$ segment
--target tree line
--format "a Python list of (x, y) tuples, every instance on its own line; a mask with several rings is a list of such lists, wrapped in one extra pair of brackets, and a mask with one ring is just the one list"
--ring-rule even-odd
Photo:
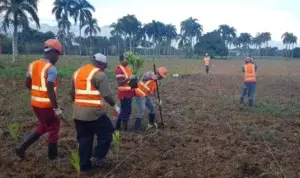
[[(110, 25), (111, 31), (111, 37), (103, 37), (98, 35), (101, 31), (97, 19), (93, 17), (92, 12), (95, 12), (95, 7), (86, 0), (55, 0), (53, 4), (52, 13), (55, 17), (57, 22), (58, 30), (57, 34), (50, 32), (43, 33), (37, 30), (32, 29), (28, 26), (31, 21), (35, 23), (39, 30), (40, 24), (37, 5), (38, 1), (34, 0), (21, 1), (7, 0), (0, 1), (0, 14), (3, 15), (1, 24), (2, 34), (0, 34), (0, 44), (3, 49), (3, 53), (13, 53), (13, 61), (19, 53), (35, 53), (42, 52), (40, 46), (46, 38), (56, 38), (61, 41), (65, 54), (88, 55), (99, 51), (107, 55), (116, 55), (125, 51), (131, 51), (138, 54), (145, 55), (181, 55), (187, 57), (192, 57), (202, 55), (207, 52), (214, 56), (248, 55), (265, 56), (280, 56), (294, 57), (298, 55), (297, 48), (293, 49), (297, 41), (297, 37), (293, 33), (285, 32), (282, 36), (282, 42), (287, 47), (283, 51), (273, 47), (269, 47), (268, 43), (271, 39), (271, 32), (262, 32), (253, 37), (248, 33), (240, 33), (238, 37), (236, 28), (223, 24), (216, 30), (203, 34), (203, 27), (196, 18), (191, 17), (181, 22), (179, 32), (173, 24), (165, 24), (162, 22), (154, 20), (152, 22), (144, 24), (134, 15), (129, 14), (120, 18), (115, 22)], [(79, 37), (70, 31), (71, 24), (79, 27)], [(11, 27), (14, 31), (11, 39), (5, 34)]]

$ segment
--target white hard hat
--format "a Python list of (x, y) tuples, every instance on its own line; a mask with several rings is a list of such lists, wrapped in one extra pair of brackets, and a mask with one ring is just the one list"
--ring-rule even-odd
[(93, 60), (98, 61), (96, 62), (107, 63), (107, 57), (100, 53), (96, 53), (93, 57)]

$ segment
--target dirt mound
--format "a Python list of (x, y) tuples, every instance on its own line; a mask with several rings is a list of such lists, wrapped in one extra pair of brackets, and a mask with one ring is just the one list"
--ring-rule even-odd
[[(124, 160), (117, 168), (110, 172), (114, 167), (98, 170), (92, 173), (90, 177), (160, 177), (231, 177), (235, 178), (248, 177), (298, 177), (300, 170), (299, 137), (299, 125), (296, 120), (296, 116), (286, 108), (279, 108), (286, 113), (284, 118), (278, 113), (274, 115), (267, 107), (271, 104), (273, 109), (276, 102), (280, 102), (286, 106), (299, 100), (300, 96), (296, 95), (299, 86), (290, 84), (297, 79), (292, 76), (283, 76), (275, 79), (271, 76), (260, 76), (260, 82), (257, 88), (258, 105), (264, 109), (257, 108), (252, 110), (239, 106), (237, 102), (241, 85), (241, 78), (234, 75), (199, 75), (190, 75), (167, 79), (163, 84), (162, 95), (164, 104), (163, 109), (164, 119), (167, 124), (167, 128), (156, 133), (146, 133), (138, 136), (132, 133), (123, 133), (121, 137), (121, 144), (119, 161), (116, 160), (116, 156), (110, 153), (108, 157), (115, 161), (114, 166)], [(19, 162), (13, 153), (14, 143), (9, 135), (1, 138), (0, 167), (1, 176), (6, 178), (13, 177), (52, 177), (77, 177), (76, 173), (68, 161), (56, 164), (50, 163), (47, 159), (47, 147), (45, 135), (27, 151), (27, 159)], [(75, 129), (71, 127), (67, 127), (63, 125), (60, 133), (61, 139), (59, 143), (60, 154), (67, 158), (71, 151), (76, 151)], [(67, 115), (71, 116), (71, 103), (67, 96), (69, 86), (63, 85), (63, 89), (59, 95), (64, 97), (60, 98), (60, 103), (64, 103), (64, 108)], [(36, 122), (32, 116), (31, 112), (21, 122), (21, 134), (35, 126)], [(18, 115), (12, 113), (12, 109), (2, 104), (1, 117), (10, 118)], [(4, 99), (16, 99), (17, 96), (12, 96), (12, 91), (6, 89)], [(20, 83), (15, 81), (6, 81), (6, 88)], [(6, 131), (7, 121), (2, 121), (1, 130)], [(16, 108), (27, 107), (27, 101), (23, 101), (23, 105)], [(19, 95), (29, 95), (25, 91)], [(278, 96), (273, 100), (269, 99)]]

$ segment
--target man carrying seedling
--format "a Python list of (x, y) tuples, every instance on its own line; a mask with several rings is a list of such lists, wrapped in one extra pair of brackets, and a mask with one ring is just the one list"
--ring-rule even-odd
[(62, 110), (58, 106), (56, 98), (57, 80), (57, 71), (54, 66), (59, 59), (59, 57), (62, 53), (62, 45), (58, 40), (54, 39), (48, 39), (44, 44), (44, 59), (36, 60), (29, 64), (26, 80), (26, 87), (31, 90), (31, 104), (36, 116), (39, 121), (38, 126), (27, 134), (21, 144), (17, 146), (16, 151), (16, 155), (21, 158), (24, 159), (25, 150), (32, 144), (39, 139), (40, 136), (47, 132), (48, 132), (48, 158), (52, 160), (56, 159), (58, 155), (58, 151), (57, 147), (58, 137), (60, 126), (60, 119), (62, 119)]
[[(72, 100), (74, 101), (73, 118), (75, 123), (77, 134), (77, 140), (79, 144), (80, 169), (82, 173), (91, 170), (92, 166), (91, 161), (97, 166), (100, 167), (107, 163), (105, 157), (107, 154), (112, 140), (112, 136), (114, 129), (109, 117), (107, 115), (105, 111), (105, 105), (104, 101), (114, 108), (116, 114), (120, 114), (120, 109), (117, 105), (114, 99), (114, 96), (110, 87), (108, 79), (104, 72), (107, 67), (107, 57), (100, 53), (94, 55), (91, 63), (81, 67), (73, 74), (71, 92)], [(93, 142), (95, 133), (97, 136), (97, 144), (93, 152)]]
[(135, 97), (135, 89), (130, 86), (130, 81), (134, 79), (135, 79), (135, 77), (131, 69), (128, 65), (128, 61), (125, 59), (124, 55), (120, 55), (120, 65), (118, 65), (115, 72), (118, 86), (118, 98), (120, 99), (121, 105), (121, 111), (117, 120), (116, 125), (116, 129), (119, 130), (121, 129), (121, 125), (123, 130), (127, 130), (128, 128), (128, 121), (130, 117), (132, 110), (132, 98)]
[(240, 104), (244, 104), (244, 98), (248, 91), (248, 103), (249, 107), (252, 107), (255, 93), (256, 83), (256, 77), (257, 65), (255, 64), (254, 63), (252, 58), (248, 57), (245, 60), (245, 64), (242, 70), (244, 73), (244, 83), (240, 99)]
[[(135, 129), (136, 133), (139, 133), (141, 128), (142, 119), (144, 115), (144, 113), (147, 107), (149, 111), (149, 122), (147, 130), (148, 129), (153, 127), (157, 128), (157, 124), (155, 122), (155, 107), (151, 101), (150, 96), (155, 96), (155, 91), (157, 87), (156, 82), (156, 80), (160, 80), (166, 77), (167, 75), (167, 68), (165, 67), (161, 67), (157, 69), (157, 73), (156, 75), (152, 72), (151, 71), (144, 73), (139, 83), (138, 82), (138, 87), (136, 90), (136, 101), (138, 105), (137, 118), (136, 116)], [(157, 101), (160, 106), (163, 102), (157, 100)]]
[(204, 59), (205, 70), (208, 75), (209, 72), (210, 58), (208, 55), (208, 53), (206, 53)]

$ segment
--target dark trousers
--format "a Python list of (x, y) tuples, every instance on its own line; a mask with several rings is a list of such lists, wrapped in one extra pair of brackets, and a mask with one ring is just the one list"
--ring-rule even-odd
[(207, 65), (205, 65), (205, 69), (206, 73), (209, 73), (209, 66)]
[(132, 110), (132, 98), (128, 99), (129, 98), (125, 98), (121, 100), (120, 99), (121, 104), (120, 113), (118, 119), (118, 121), (128, 121), (130, 117)]
[[(80, 169), (83, 171), (87, 170), (91, 168), (91, 164), (90, 159), (92, 156), (98, 159), (103, 159), (107, 154), (109, 150), (112, 139), (112, 135), (114, 131), (113, 126), (110, 120), (107, 115), (103, 115), (96, 120), (94, 121), (86, 121), (74, 120), (75, 122), (77, 134), (77, 140), (79, 144)], [(94, 135), (98, 136), (97, 137), (97, 144), (95, 148), (93, 154), (93, 145)]]

